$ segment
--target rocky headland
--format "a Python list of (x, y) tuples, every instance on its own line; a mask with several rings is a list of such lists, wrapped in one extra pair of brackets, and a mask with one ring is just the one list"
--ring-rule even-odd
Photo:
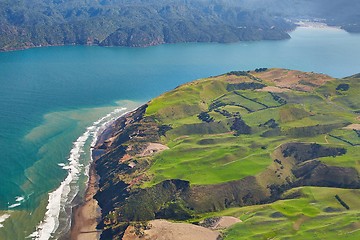
[[(352, 102), (356, 100), (355, 94), (359, 87), (358, 78), (334, 79), (326, 75), (289, 70), (260, 68), (253, 71), (235, 71), (220, 76), (203, 79), (183, 85), (122, 116), (111, 124), (100, 137), (93, 151), (95, 158), (94, 169), (99, 177), (97, 192), (94, 196), (101, 209), (96, 232), (101, 230), (101, 239), (152, 239), (165, 229), (170, 229), (169, 237), (173, 230), (171, 223), (151, 221), (158, 219), (181, 222), (190, 229), (200, 227), (204, 228), (204, 234), (214, 234), (215, 238), (227, 238), (227, 229), (217, 232), (202, 222), (218, 222), (217, 216), (226, 216), (226, 209), (242, 209), (247, 206), (271, 206), (279, 201), (307, 199), (306, 190), (309, 186), (316, 188), (329, 188), (328, 194), (337, 189), (360, 189), (359, 169), (356, 164), (359, 140), (358, 130), (351, 128), (359, 123), (358, 110)], [(339, 204), (338, 208), (328, 207), (324, 214), (330, 209), (341, 213), (345, 202), (336, 194), (340, 200), (332, 196), (331, 201)], [(271, 213), (286, 219), (287, 213)], [(233, 212), (233, 218), (240, 219)]]

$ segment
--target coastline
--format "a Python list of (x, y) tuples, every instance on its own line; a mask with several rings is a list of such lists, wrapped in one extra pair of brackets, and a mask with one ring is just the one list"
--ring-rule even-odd
[[(213, 43), (228, 44), (224, 42), (212, 41), (204, 41), (206, 42), (198, 41), (191, 42), (181, 41), (173, 43), (150, 43), (142, 45), (137, 46), (117, 45), (111, 45), (89, 44), (79, 44), (75, 43), (67, 44), (50, 44), (38, 46), (27, 46), (15, 48), (10, 48), (6, 49), (2, 48), (0, 49), (0, 53), (12, 52), (17, 51), (23, 51), (31, 49), (51, 47), (70, 46), (86, 46), (88, 47), (95, 46), (107, 48), (116, 47), (141, 48), (145, 48), (162, 45), (168, 44), (189, 43)], [(342, 30), (348, 32), (340, 26), (330, 26), (325, 23), (317, 22), (297, 21), (299, 22), (293, 22), (296, 26), (292, 29), (286, 32), (288, 33), (294, 31), (298, 28), (305, 28), (326, 29), (331, 29)], [(242, 40), (236, 41), (230, 43), (247, 42), (253, 42), (253, 40)], [(254, 41), (260, 41), (273, 40), (271, 39), (263, 39), (259, 40)], [(278, 41), (280, 40), (284, 40), (287, 38), (283, 38), (279, 39), (274, 39)]]
[(89, 171), (89, 179), (87, 184), (87, 188), (83, 199), (83, 203), (78, 205), (79, 206), (74, 207), (72, 215), (72, 223), (70, 233), (70, 239), (75, 240), (98, 240), (102, 231), (97, 230), (96, 228), (98, 220), (101, 216), (101, 210), (99, 206), (97, 201), (93, 198), (96, 193), (98, 189), (98, 176), (95, 170), (94, 162), (92, 162)]
[(95, 167), (95, 163), (102, 155), (104, 151), (95, 147), (101, 145), (106, 142), (113, 132), (113, 124), (119, 120), (126, 117), (130, 113), (135, 112), (139, 107), (138, 103), (136, 108), (132, 107), (130, 111), (127, 111), (103, 125), (105, 128), (101, 129), (98, 133), (96, 138), (93, 142), (91, 151), (92, 161), (90, 165), (88, 174), (89, 178), (87, 183), (86, 190), (84, 195), (81, 199), (80, 203), (74, 206), (72, 210), (71, 219), (71, 224), (70, 231), (64, 236), (60, 239), (64, 240), (69, 238), (72, 240), (99, 240), (101, 235), (102, 231), (96, 228), (102, 216), (101, 208), (98, 203), (98, 202), (94, 197), (98, 191), (99, 187), (99, 181), (100, 177), (97, 173)]
[[(82, 184), (84, 187), (83, 188), (82, 194), (83, 193), (82, 195), (84, 195), (84, 188), (85, 187), (86, 189), (87, 183), (86, 185), (87, 181), (86, 179), (86, 182), (82, 181)], [(81, 202), (83, 198), (82, 196), (81, 199), (79, 199), (80, 201)], [(8, 219), (10, 220), (6, 220), (10, 222), (11, 221), (13, 220)], [(350, 75), (349, 73), (348, 75)], [(343, 76), (345, 76), (344, 74)]]
[[(98, 149), (110, 150), (103, 157), (95, 161), (98, 173), (101, 177), (99, 194), (96, 196), (106, 216), (103, 220), (104, 231), (102, 237), (108, 239), (137, 239), (141, 238), (150, 239), (183, 239), (201, 239), (199, 236), (187, 238), (183, 236), (189, 232), (189, 225), (174, 225), (158, 219), (144, 225), (139, 221), (147, 221), (159, 218), (182, 221), (198, 218), (200, 214), (218, 212), (233, 207), (253, 206), (263, 204), (270, 204), (282, 199), (283, 193), (293, 189), (308, 185), (298, 185), (302, 179), (302, 175), (297, 175), (293, 169), (312, 158), (317, 158), (327, 152), (331, 155), (340, 156), (347, 152), (345, 148), (330, 148), (309, 142), (281, 142), (279, 149), (276, 142), (268, 145), (272, 152), (264, 149), (266, 159), (270, 158), (269, 165), (265, 165), (259, 170), (237, 180), (231, 179), (221, 179), (220, 183), (215, 182), (211, 183), (203, 182), (194, 187), (190, 185), (190, 180), (182, 180), (183, 172), (174, 177), (167, 175), (157, 183), (139, 190), (132, 191), (136, 186), (143, 179), (141, 175), (146, 171), (152, 160), (144, 159), (145, 165), (140, 157), (148, 157), (146, 153), (149, 145), (160, 142), (158, 136), (165, 136), (166, 130), (158, 131), (163, 128), (172, 129), (169, 123), (176, 107), (165, 105), (162, 109), (156, 108), (164, 101), (173, 102), (178, 99), (180, 93), (186, 92), (193, 84), (185, 84), (186, 88), (179, 87), (167, 96), (163, 95), (152, 101), (149, 105), (149, 110), (145, 116), (146, 107), (141, 111), (130, 113), (121, 117), (105, 130), (98, 144), (104, 142)], [(239, 75), (239, 82), (248, 84), (249, 80), (240, 79), (245, 75), (253, 82), (262, 81), (267, 84), (275, 82), (281, 78), (285, 78), (286, 82), (291, 90), (299, 91), (299, 86), (303, 78), (310, 80), (320, 80), (314, 88), (323, 85), (328, 81), (336, 81), (333, 78), (315, 73), (301, 73), (297, 71), (285, 69), (266, 69), (246, 74)], [(213, 143), (208, 136), (224, 136), (226, 142), (234, 133), (227, 128), (215, 133), (209, 131), (210, 127), (207, 123), (202, 123), (207, 127), (204, 140), (210, 142), (203, 150), (207, 151)], [(173, 135), (161, 143), (166, 145), (171, 141), (175, 142), (187, 134), (191, 135), (202, 134), (191, 130), (176, 133), (174, 129)], [(314, 179), (314, 187), (322, 187), (323, 175), (318, 179)], [(217, 91), (212, 97), (223, 96), (232, 90), (224, 87), (224, 95)], [(163, 159), (168, 158), (170, 169), (174, 166), (172, 155), (166, 155)], [(348, 170), (333, 166), (334, 175)], [(235, 82), (233, 78), (223, 78), (219, 75), (218, 81)], [(276, 100), (273, 96), (273, 100), (278, 102), (280, 107), (286, 104), (285, 100)], [(205, 87), (208, 82), (204, 81), (198, 88), (207, 91)], [(201, 91), (194, 102), (201, 104)], [(252, 138), (248, 143), (249, 149), (253, 149), (254, 143)], [(123, 237), (125, 233), (134, 233), (139, 236)], [(283, 169), (285, 176), (281, 176), (275, 169)], [(180, 121), (197, 113), (190, 112), (188, 116), (183, 116)], [(195, 135), (193, 142), (199, 143), (199, 137)], [(173, 232), (178, 238), (164, 234)], [(185, 230), (180, 232), (174, 232), (183, 226)], [(237, 222), (242, 213), (234, 216)], [(180, 148), (173, 156), (181, 151), (185, 152), (184, 148)], [(147, 238), (146, 234), (153, 234), (154, 238)], [(192, 142), (188, 140), (187, 146), (193, 147)], [(274, 181), (273, 185), (268, 185), (269, 179)], [(218, 239), (218, 235), (213, 238), (207, 237), (203, 239)], [(186, 154), (183, 163), (189, 161)], [(281, 134), (275, 136), (283, 141)], [(207, 162), (203, 171), (208, 171)], [(123, 194), (125, 189), (129, 189), (128, 194)], [(207, 99), (209, 105), (215, 101)], [(234, 147), (238, 145), (237, 139), (234, 143)], [(276, 218), (284, 216), (281, 212)], [(310, 92), (314, 89), (309, 89), (303, 92)], [(305, 155), (296, 155), (304, 151)], [(326, 173), (328, 167), (322, 167)], [(336, 183), (327, 187), (336, 187)], [(213, 78), (210, 82), (215, 86)], [(168, 112), (160, 111), (166, 108)], [(222, 162), (220, 166), (227, 165)], [(161, 118), (164, 114), (167, 118)], [(106, 138), (106, 134), (112, 138)], [(205, 108), (199, 107), (200, 111)], [(120, 151), (111, 151), (115, 149)]]
[(277, 41), (284, 40), (291, 38), (287, 33), (296, 30), (296, 26), (287, 31), (283, 32), (288, 35), (285, 37), (281, 37), (274, 39), (270, 37), (256, 40), (247, 39), (245, 40), (232, 41), (228, 42), (220, 41), (212, 41), (214, 40), (206, 41), (197, 40), (195, 41), (180, 41), (182, 40), (175, 42), (150, 42), (138, 45), (127, 45), (105, 44), (85, 44), (73, 43), (67, 44), (63, 43), (57, 44), (46, 44), (38, 46), (24, 46), (20, 47), (4, 48), (0, 48), (0, 53), (18, 51), (22, 51), (30, 49), (39, 48), (49, 47), (72, 46), (91, 46), (106, 47), (104, 48), (111, 47), (116, 47), (139, 48), (146, 48), (151, 47), (168, 44), (191, 43), (214, 43), (225, 44), (232, 43), (245, 42), (262, 41), (273, 40)]

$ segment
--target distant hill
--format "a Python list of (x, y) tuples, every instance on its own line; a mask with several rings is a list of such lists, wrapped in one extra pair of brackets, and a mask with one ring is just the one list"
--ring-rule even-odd
[(0, 50), (9, 50), (40, 46), (80, 44), (81, 45), (124, 46), (141, 47), (165, 43), (188, 42), (229, 42), (270, 39), (272, 40), (289, 38), (288, 31), (294, 29), (295, 25), (288, 21), (297, 18), (320, 18), (329, 24), (338, 25), (349, 31), (359, 32), (359, 16), (356, 9), (360, 9), (358, 1), (348, 0), (346, 4), (339, 0), (329, 1), (320, 0), (312, 1), (288, 0), (250, 0), (237, 1), (227, 0), (104, 0), (99, 1), (79, 0), (0, 0)]
[(0, 1), (0, 49), (4, 50), (39, 46), (73, 44), (97, 44), (105, 46), (124, 46), (141, 47), (165, 43), (188, 42), (233, 42), (243, 40), (281, 39), (290, 38), (286, 31), (293, 29), (293, 25), (279, 18), (274, 18), (263, 13), (259, 13), (254, 10), (243, 10), (237, 7), (228, 7), (221, 5), (209, 4), (205, 1), (188, 1), (172, 0), (168, 1), (146, 0), (113, 0), (94, 1), (74, 0), (20, 0), (16, 2), (5, 0)]
[(321, 239), (335, 239), (346, 231), (346, 238), (356, 239), (359, 235), (358, 226), (360, 187), (360, 171), (359, 158), (360, 136), (359, 100), (360, 78), (335, 79), (327, 75), (284, 69), (273, 69), (259, 68), (253, 71), (237, 71), (184, 84), (152, 100), (138, 109), (118, 119), (110, 126), (94, 149), (102, 154), (95, 162), (96, 170), (100, 177), (100, 189), (95, 197), (102, 209), (102, 219), (97, 228), (104, 230), (100, 239), (120, 239), (128, 227), (136, 229), (134, 239), (139, 239), (152, 226), (145, 223), (154, 219), (166, 219), (174, 221), (182, 221), (208, 227), (220, 216), (231, 216), (244, 221), (223, 232), (223, 239), (255, 239), (272, 238), (311, 239), (314, 235)]

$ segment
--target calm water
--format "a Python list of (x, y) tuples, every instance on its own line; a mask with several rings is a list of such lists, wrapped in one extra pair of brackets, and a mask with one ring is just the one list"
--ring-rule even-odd
[[(185, 82), (198, 78), (219, 74), (233, 70), (247, 70), (259, 67), (279, 67), (326, 73), (335, 77), (343, 77), (360, 72), (360, 35), (347, 33), (337, 29), (320, 29), (298, 28), (292, 35), (291, 40), (253, 42), (226, 44), (187, 44), (165, 45), (147, 48), (111, 48), (75, 46), (42, 48), (0, 54), (0, 152), (0, 239), (23, 239), (30, 235), (34, 238), (48, 239), (52, 230), (60, 226), (51, 238), (56, 238), (67, 225), (68, 209), (63, 204), (71, 202), (75, 193), (83, 191), (86, 177), (83, 173), (89, 161), (89, 147), (99, 127), (112, 118), (124, 112), (124, 107), (129, 110), (150, 99)], [(107, 118), (99, 119), (112, 112)]]

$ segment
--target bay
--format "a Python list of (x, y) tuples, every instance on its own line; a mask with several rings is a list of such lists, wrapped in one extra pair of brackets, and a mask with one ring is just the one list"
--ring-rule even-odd
[[(47, 211), (49, 192), (56, 190), (68, 174), (70, 152), (74, 147), (74, 142), (91, 126), (99, 127), (103, 122), (116, 116), (141, 104), (156, 96), (181, 84), (198, 78), (216, 75), (235, 70), (247, 70), (263, 67), (277, 67), (325, 73), (335, 77), (343, 77), (360, 72), (360, 35), (348, 33), (337, 28), (297, 28), (291, 35), (292, 39), (279, 41), (243, 42), (228, 44), (206, 43), (187, 43), (157, 46), (146, 48), (68, 46), (40, 48), (11, 52), (0, 53), (0, 152), (0, 239), (23, 239), (35, 232)], [(68, 196), (69, 203), (75, 193), (84, 191), (86, 176), (84, 172), (89, 161), (89, 150), (92, 136), (88, 136), (78, 160), (81, 173), (70, 185), (73, 195)], [(63, 208), (59, 216), (60, 221), (53, 224), (54, 228), (61, 226), (50, 238), (57, 238), (68, 225), (68, 208)], [(93, 125), (96, 121), (116, 109), (119, 110), (100, 123)]]

